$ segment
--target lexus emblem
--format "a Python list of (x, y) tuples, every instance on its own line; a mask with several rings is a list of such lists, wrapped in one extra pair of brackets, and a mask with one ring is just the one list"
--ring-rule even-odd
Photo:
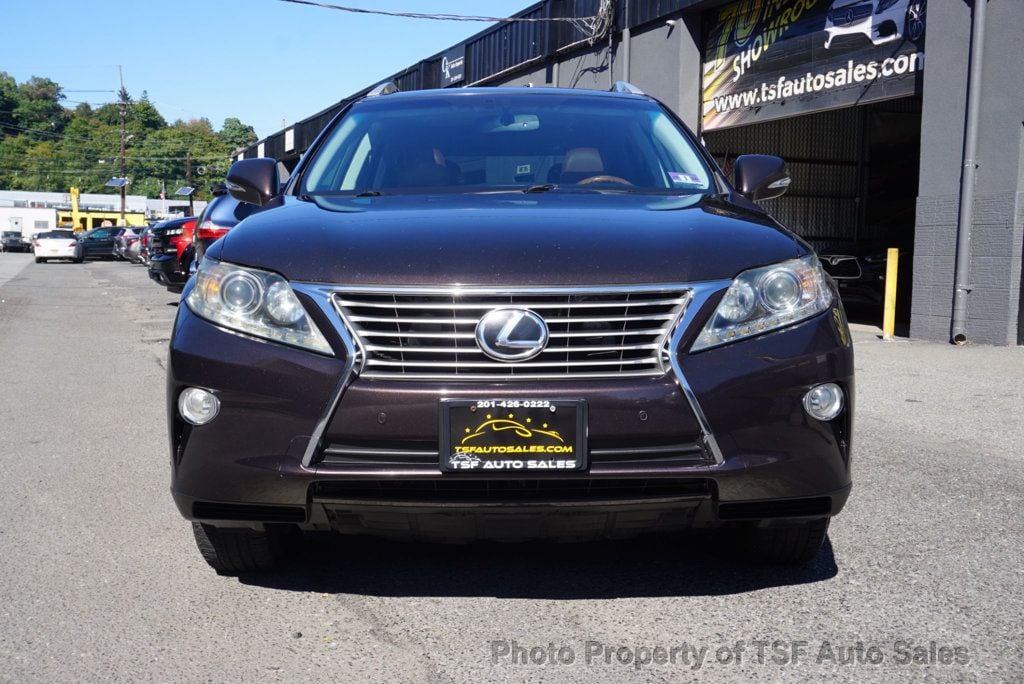
[(545, 321), (537, 314), (529, 309), (515, 308), (501, 308), (490, 311), (481, 318), (476, 327), (475, 338), (480, 349), (488, 356), (498, 361), (511, 362), (527, 360), (540, 354), (547, 345), (549, 334)]

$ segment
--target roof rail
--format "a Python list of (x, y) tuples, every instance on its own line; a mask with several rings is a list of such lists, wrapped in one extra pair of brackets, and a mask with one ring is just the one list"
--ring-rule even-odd
[(643, 91), (630, 83), (619, 80), (621, 81), (616, 81), (610, 90), (612, 92), (639, 95), (647, 95)]
[(374, 87), (367, 93), (366, 97), (374, 97), (392, 94), (400, 91), (399, 87), (392, 81), (386, 81)]

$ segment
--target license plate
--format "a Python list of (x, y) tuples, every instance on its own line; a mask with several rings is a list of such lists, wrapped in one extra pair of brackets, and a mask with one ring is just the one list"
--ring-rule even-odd
[(586, 453), (586, 403), (582, 400), (487, 399), (483, 400), (443, 400), (440, 404), (440, 469), (445, 472), (479, 473), (524, 472), (560, 472), (585, 469), (587, 464)]

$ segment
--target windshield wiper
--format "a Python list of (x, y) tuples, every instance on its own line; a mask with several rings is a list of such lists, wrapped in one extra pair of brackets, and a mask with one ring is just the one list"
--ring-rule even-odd
[(554, 184), (550, 183), (546, 183), (542, 184), (538, 184), (530, 186), (523, 190), (524, 193), (541, 193), (556, 189), (558, 186)]
[(355, 197), (374, 197), (381, 196), (382, 192), (375, 190), (366, 190), (355, 195)]

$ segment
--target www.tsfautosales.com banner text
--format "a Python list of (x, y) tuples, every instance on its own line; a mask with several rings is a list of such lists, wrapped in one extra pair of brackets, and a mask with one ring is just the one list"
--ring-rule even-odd
[(738, 0), (706, 12), (704, 19), (702, 129), (711, 130), (918, 93), (923, 75), (926, 0)]

